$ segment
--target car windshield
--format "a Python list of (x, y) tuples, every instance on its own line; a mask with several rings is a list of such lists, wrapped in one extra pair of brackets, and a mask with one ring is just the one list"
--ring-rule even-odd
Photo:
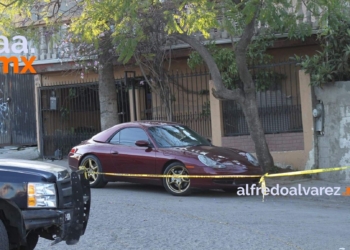
[(165, 125), (161, 126), (156, 126), (148, 128), (150, 134), (156, 142), (160, 148), (180, 147), (193, 146), (209, 146), (212, 144), (208, 140), (198, 134), (185, 126), (175, 125)]

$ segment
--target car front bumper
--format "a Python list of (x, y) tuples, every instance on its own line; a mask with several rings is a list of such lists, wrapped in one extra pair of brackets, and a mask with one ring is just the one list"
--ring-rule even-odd
[(260, 178), (204, 178), (198, 179), (194, 178), (192, 179), (191, 180), (191, 187), (197, 188), (212, 189), (227, 189), (241, 187), (248, 185), (250, 185), (249, 186), (254, 184), (258, 185)]
[[(73, 198), (72, 207), (64, 209), (39, 209), (23, 210), (22, 213), (26, 230), (37, 230), (40, 234), (45, 231), (45, 238), (50, 238), (55, 241), (51, 244), (55, 244), (61, 241), (65, 241), (67, 245), (73, 245), (77, 243), (85, 231), (89, 217), (91, 197), (89, 182), (84, 178), (84, 174), (81, 170), (76, 172), (72, 172), (71, 177)], [(51, 233), (51, 237), (47, 237), (50, 235)], [(54, 239), (53, 235), (56, 235)]]
[[(242, 171), (236, 172), (224, 169), (220, 170), (206, 167), (201, 167), (203, 168), (197, 167), (199, 168), (193, 169), (190, 173), (190, 175), (204, 175), (209, 177), (207, 178), (191, 178), (191, 187), (197, 188), (212, 189), (227, 189), (241, 187), (248, 185), (258, 184), (262, 175), (263, 175), (262, 171), (258, 168), (254, 169), (250, 169), (247, 171)], [(219, 176), (221, 178), (214, 178)]]

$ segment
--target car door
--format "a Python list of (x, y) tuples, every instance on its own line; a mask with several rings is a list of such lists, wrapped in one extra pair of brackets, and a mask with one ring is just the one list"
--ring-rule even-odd
[[(113, 137), (110, 141), (111, 147), (110, 157), (111, 161), (111, 165), (113, 169), (113, 172), (118, 173), (143, 174), (155, 174), (155, 150), (153, 146), (147, 147), (140, 147), (135, 145), (136, 141), (141, 140), (150, 141), (148, 135), (142, 128), (134, 127), (129, 128), (124, 128), (119, 131)], [(135, 179), (142, 180), (147, 182), (147, 179), (138, 177), (131, 177), (121, 178), (117, 177), (117, 179)]]

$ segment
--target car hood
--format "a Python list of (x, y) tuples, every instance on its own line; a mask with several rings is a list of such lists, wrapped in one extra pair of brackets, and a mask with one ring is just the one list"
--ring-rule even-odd
[(249, 167), (254, 167), (255, 169), (258, 167), (253, 166), (248, 160), (246, 156), (247, 152), (232, 148), (219, 147), (213, 146), (189, 146), (191, 147), (186, 147), (170, 148), (164, 149), (163, 152), (166, 155), (179, 155), (196, 158), (201, 154), (206, 156), (212, 159), (225, 165), (234, 165), (238, 166), (243, 165)]
[(67, 167), (65, 167), (49, 163), (43, 162), (26, 160), (10, 159), (0, 159), (0, 170), (19, 172), (36, 175), (39, 175), (48, 179), (53, 175), (55, 176), (57, 181), (67, 178), (70, 174), (71, 170)]

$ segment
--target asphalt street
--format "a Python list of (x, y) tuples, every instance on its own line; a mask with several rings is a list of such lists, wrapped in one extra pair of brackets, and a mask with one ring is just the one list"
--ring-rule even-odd
[(263, 203), (261, 196), (239, 196), (217, 190), (209, 191), (195, 191), (190, 197), (174, 197), (165, 192), (164, 188), (136, 184), (120, 183), (110, 183), (104, 189), (92, 189), (92, 206), (90, 219), (86, 233), (77, 245), (69, 246), (62, 242), (54, 246), (50, 247), (50, 241), (41, 239), (37, 245), (37, 250), (64, 250), (149, 249), (155, 250), (160, 249), (263, 249), (322, 249), (326, 250), (335, 249), (350, 249), (349, 227), (350, 223), (350, 197), (338, 196), (303, 196), (299, 197), (291, 196), (268, 196)]
[[(204, 191), (198, 190), (188, 197), (175, 197), (168, 194), (162, 187), (158, 187), (126, 183), (111, 183), (102, 189), (92, 189), (92, 205), (90, 218), (86, 233), (77, 245), (67, 246), (64, 242), (51, 246), (51, 240), (39, 239), (37, 250), (93, 250), (144, 249), (148, 250), (179, 249), (228, 249), (232, 250), (251, 249), (287, 249), (350, 250), (350, 239), (349, 235), (350, 221), (350, 196), (304, 196), (266, 196), (264, 203), (261, 196), (240, 196), (223, 192), (219, 190)], [(300, 184), (304, 187), (333, 187), (340, 186), (343, 192), (350, 183), (334, 183), (310, 179), (268, 178), (267, 183), (270, 187), (280, 183), (282, 187), (295, 187)], [(27, 148), (23, 150), (12, 150), (12, 148), (0, 149), (0, 158), (37, 159), (38, 155), (36, 148)], [(64, 166), (68, 165), (66, 160), (49, 162)]]

